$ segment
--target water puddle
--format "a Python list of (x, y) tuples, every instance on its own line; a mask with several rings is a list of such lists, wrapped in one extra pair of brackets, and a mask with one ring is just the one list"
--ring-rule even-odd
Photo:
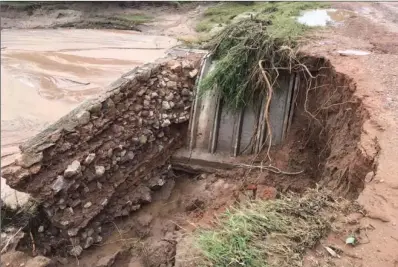
[(299, 23), (312, 27), (319, 26), (335, 25), (341, 23), (345, 20), (356, 15), (354, 12), (346, 10), (328, 9), (318, 9), (314, 10), (304, 11), (297, 19)]

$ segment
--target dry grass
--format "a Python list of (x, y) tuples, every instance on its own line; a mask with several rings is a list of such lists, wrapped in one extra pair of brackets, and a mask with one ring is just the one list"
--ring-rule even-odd
[(314, 246), (320, 239), (326, 235), (331, 228), (331, 222), (337, 213), (347, 210), (346, 202), (341, 202), (333, 198), (331, 192), (315, 189), (310, 189), (302, 196), (291, 193), (274, 200), (250, 202), (238, 207), (232, 208), (220, 217), (214, 229), (199, 230), (194, 233), (192, 247), (199, 252), (194, 259), (187, 259), (187, 262), (192, 262), (189, 266), (236, 267), (240, 266), (255, 267), (263, 266), (282, 267), (302, 266), (302, 258), (306, 249)]

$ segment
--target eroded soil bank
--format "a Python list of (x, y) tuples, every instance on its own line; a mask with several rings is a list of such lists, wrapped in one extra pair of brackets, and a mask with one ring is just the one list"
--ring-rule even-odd
[[(346, 74), (336, 72), (330, 62), (323, 58), (308, 57), (306, 64), (312, 71), (310, 75), (303, 73), (300, 85), (293, 101), (295, 110), (291, 129), (286, 143), (271, 150), (272, 165), (280, 170), (302, 172), (296, 175), (288, 175), (255, 168), (236, 168), (232, 170), (192, 175), (175, 171), (168, 161), (178, 141), (170, 146), (163, 144), (159, 154), (150, 154), (148, 149), (154, 145), (160, 134), (146, 137), (144, 124), (136, 129), (145, 134), (137, 137), (138, 150), (123, 149), (130, 147), (120, 128), (128, 126), (109, 119), (105, 131), (100, 130), (97, 138), (80, 139), (75, 130), (59, 139), (53, 139), (58, 145), (31, 145), (26, 145), (25, 155), (18, 164), (30, 172), (27, 176), (16, 167), (5, 174), (11, 184), (20, 190), (29, 192), (43, 203), (40, 215), (26, 230), (33, 234), (36, 245), (33, 249), (30, 235), (26, 236), (18, 248), (30, 253), (31, 251), (51, 257), (60, 264), (76, 265), (75, 255), (83, 266), (92, 266), (105, 260), (100, 257), (114, 258), (113, 266), (128, 266), (129, 262), (135, 261), (138, 266), (184, 266), (184, 254), (177, 252), (178, 242), (198, 226), (209, 226), (214, 217), (231, 205), (254, 199), (273, 199), (288, 191), (302, 192), (319, 184), (335, 191), (338, 195), (355, 199), (364, 187), (365, 177), (371, 175), (376, 168), (377, 142), (363, 132), (363, 125), (368, 117), (368, 113), (354, 94), (356, 86)], [(174, 128), (162, 122), (163, 132), (161, 140), (183, 140), (184, 127)], [(145, 110), (147, 98), (157, 95), (171, 98), (161, 87), (151, 92), (141, 89), (135, 93), (144, 95), (144, 103), (140, 106)], [(127, 119), (132, 116), (123, 112), (119, 96), (111, 102), (116, 104), (115, 112), (105, 113), (107, 117), (119, 114)], [(238, 159), (244, 163), (258, 165), (266, 157), (265, 153), (256, 156)], [(96, 115), (96, 105), (91, 112), (94, 120), (93, 129), (104, 127), (98, 124), (102, 116)], [(174, 76), (181, 75), (177, 70), (187, 68), (173, 61), (167, 65), (175, 72)], [(40, 147), (44, 148), (43, 160), (36, 163), (34, 153), (39, 153)], [(138, 156), (146, 142), (152, 144), (147, 148), (145, 157)], [(119, 149), (112, 148), (112, 144), (121, 144), (118, 135), (127, 143)], [(69, 161), (61, 160), (58, 165), (55, 159), (60, 155), (68, 155)], [(115, 109), (106, 100), (103, 109)], [(115, 139), (103, 142), (111, 131)], [(105, 161), (109, 155), (116, 155), (109, 164)], [(161, 100), (161, 110), (169, 108)], [(133, 111), (138, 107), (133, 97)], [(128, 130), (129, 136), (134, 136), (134, 131)], [(90, 170), (91, 161), (96, 169)], [(83, 133), (89, 129), (83, 125)], [(65, 143), (71, 144), (66, 151)], [(189, 68), (187, 74), (194, 76)], [(154, 88), (159, 87), (154, 79)], [(187, 112), (182, 122), (188, 119)], [(68, 184), (72, 176), (74, 183)], [(119, 166), (114, 174), (114, 166)], [(81, 151), (85, 146), (88, 152)], [(174, 123), (180, 121), (180, 115)]]

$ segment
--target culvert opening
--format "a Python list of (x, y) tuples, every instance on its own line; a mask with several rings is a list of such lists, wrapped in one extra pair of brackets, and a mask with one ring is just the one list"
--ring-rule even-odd
[[(67, 233), (74, 228), (66, 229), (52, 222), (44, 202), (40, 213), (45, 219), (27, 230), (19, 249), (58, 258), (62, 261), (67, 257), (69, 266), (75, 266), (76, 262), (74, 256), (70, 256), (72, 248), (79, 255), (81, 263), (93, 263), (93, 257), (100, 257), (104, 251), (124, 251), (115, 256), (115, 266), (128, 266), (125, 259), (138, 255), (146, 255), (142, 266), (159, 266), (163, 264), (175, 264), (175, 259), (178, 236), (185, 231), (190, 231), (201, 225), (211, 225), (214, 216), (223, 212), (228, 207), (237, 203), (254, 199), (272, 199), (289, 191), (301, 193), (307, 188), (314, 188), (317, 183), (347, 197), (355, 199), (363, 188), (365, 175), (376, 168), (374, 158), (365, 156), (359, 144), (362, 133), (362, 126), (368, 116), (360, 100), (354, 96), (355, 84), (346, 74), (336, 72), (330, 62), (322, 58), (307, 57), (305, 63), (312, 77), (307, 73), (298, 76), (300, 81), (297, 93), (291, 97), (293, 115), (291, 124), (283, 143), (272, 146), (270, 153), (272, 163), (277, 169), (261, 168), (261, 163), (267, 163), (267, 150), (263, 151), (257, 155), (245, 155), (226, 161), (218, 161), (208, 157), (198, 169), (190, 162), (182, 164), (175, 160), (175, 155), (169, 161), (169, 156), (184, 143), (188, 126), (187, 122), (172, 126), (165, 134), (170, 138), (178, 138), (178, 145), (170, 146), (165, 151), (145, 160), (145, 166), (152, 166), (151, 171), (145, 174), (145, 186), (141, 186), (133, 172), (126, 188), (118, 187), (119, 193), (108, 199), (107, 207), (94, 216), (78, 231), (77, 235)], [(116, 127), (109, 126), (102, 136), (96, 136), (94, 143), (99, 144), (99, 139), (110, 134)], [(81, 210), (73, 208), (74, 216), (83, 216)], [(85, 186), (79, 189), (79, 196), (85, 193)], [(72, 191), (71, 200), (78, 199)], [(81, 157), (83, 161), (87, 155), (83, 152)], [(111, 189), (111, 179), (102, 184), (108, 183)], [(297, 173), (292, 176), (283, 172)], [(100, 147), (104, 152), (108, 147)], [(81, 250), (88, 250), (80, 255)], [(158, 262), (150, 262), (155, 258)], [(99, 193), (98, 198), (104, 196)]]

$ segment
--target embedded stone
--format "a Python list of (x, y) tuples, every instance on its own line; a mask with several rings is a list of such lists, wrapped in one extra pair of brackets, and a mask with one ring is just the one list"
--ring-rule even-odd
[(69, 178), (79, 173), (80, 173), (81, 169), (80, 161), (74, 160), (67, 168), (64, 172), (64, 176), (65, 178)]
[(94, 153), (90, 153), (86, 158), (84, 162), (86, 166), (87, 165), (88, 165), (92, 163), (95, 158), (96, 154)]
[(177, 86), (177, 82), (173, 81), (168, 81), (167, 83), (167, 87), (170, 88), (176, 88)]
[(189, 74), (190, 78), (193, 78), (197, 76), (198, 72), (198, 71), (199, 70), (195, 69), (189, 72)]
[(86, 240), (85, 245), (84, 243), (84, 248), (86, 249), (93, 245), (94, 243), (94, 239), (92, 237), (88, 237)]
[(143, 135), (141, 135), (139, 139), (139, 142), (142, 144), (146, 144), (148, 139), (147, 136)]
[(76, 236), (78, 233), (79, 229), (77, 228), (73, 228), (68, 230), (68, 235), (71, 237)]
[(184, 96), (190, 96), (191, 95), (191, 91), (189, 89), (185, 88), (181, 91), (181, 94)]
[(161, 127), (166, 127), (170, 125), (171, 123), (169, 119), (166, 119), (162, 122)]
[(90, 112), (85, 110), (80, 112), (76, 115), (77, 122), (78, 120), (79, 125), (83, 125), (87, 124), (90, 120)]
[(95, 166), (95, 173), (97, 177), (100, 177), (104, 175), (105, 171), (105, 167), (103, 166)]
[(104, 199), (101, 203), (102, 206), (106, 206), (108, 203), (108, 199), (106, 199), (108, 198)]
[(63, 176), (59, 175), (58, 175), (56, 180), (55, 181), (52, 185), (51, 187), (54, 192), (57, 193), (63, 189), (66, 188), (66, 182)]
[(86, 209), (91, 207), (92, 205), (92, 203), (90, 202), (86, 202), (88, 203), (85, 203), (83, 207), (86, 208)]
[(170, 101), (174, 99), (174, 95), (171, 91), (165, 98), (165, 100)]
[(148, 100), (144, 100), (143, 103), (144, 107), (149, 107), (150, 105), (150, 101)]
[(171, 108), (169, 102), (165, 101), (162, 101), (162, 108), (166, 110), (170, 110)]
[(127, 153), (127, 156), (129, 160), (133, 160), (135, 156), (134, 152), (130, 151)]
[(77, 257), (80, 256), (83, 250), (83, 248), (79, 245), (75, 246), (73, 246), (71, 250), (69, 252), (70, 255), (73, 256)]

